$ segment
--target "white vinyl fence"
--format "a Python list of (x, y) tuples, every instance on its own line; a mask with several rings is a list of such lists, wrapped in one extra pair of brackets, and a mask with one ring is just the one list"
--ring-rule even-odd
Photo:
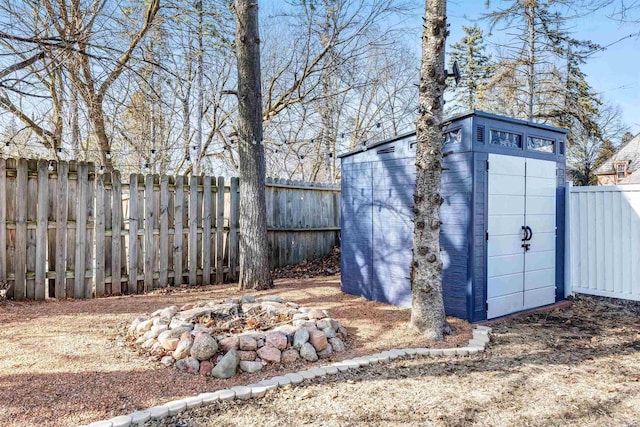
[(627, 185), (623, 186), (609, 186), (567, 187), (567, 234), (570, 239), (569, 252), (566, 256), (569, 265), (567, 281), (572, 292), (640, 301), (640, 185)]

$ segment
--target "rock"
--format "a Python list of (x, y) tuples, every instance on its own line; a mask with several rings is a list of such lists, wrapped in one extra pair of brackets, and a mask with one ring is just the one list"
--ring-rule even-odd
[(209, 361), (207, 360), (205, 361), (200, 362), (200, 366), (199, 373), (202, 376), (209, 376), (213, 368), (213, 364)]
[(293, 320), (292, 324), (294, 327), (295, 328), (299, 328), (303, 326), (307, 321), (308, 320), (302, 319), (296, 319), (298, 320)]
[(181, 311), (175, 315), (172, 321), (175, 320), (180, 321), (184, 323), (190, 323), (194, 320), (204, 316), (210, 316), (213, 311), (210, 307), (205, 307), (203, 308), (193, 308), (189, 310)]
[(240, 361), (239, 363), (240, 369), (244, 371), (245, 372), (252, 373), (260, 371), (264, 365), (264, 363), (262, 362), (250, 361)]
[(308, 361), (314, 362), (318, 360), (318, 357), (315, 349), (309, 342), (305, 342), (300, 348), (300, 356), (304, 359)]
[(300, 308), (298, 307), (300, 306), (296, 303), (292, 302), (285, 302), (286, 306), (296, 309)]
[(178, 317), (173, 317), (169, 325), (169, 329), (185, 328), (189, 330), (192, 330), (194, 326), (192, 323), (183, 321), (183, 320), (176, 318)]
[(326, 348), (323, 350), (317, 353), (318, 357), (321, 358), (326, 358), (330, 356), (333, 352), (332, 345), (330, 344), (328, 344)]
[(193, 329), (191, 332), (194, 336), (199, 333), (201, 332), (210, 333), (211, 331), (211, 329), (207, 328), (205, 325), (198, 323), (199, 324), (195, 324)]
[(341, 323), (335, 320), (330, 318), (331, 327), (336, 331), (338, 331), (341, 326), (342, 326)]
[(178, 370), (182, 372), (186, 372), (191, 374), (195, 374), (199, 373), (200, 363), (198, 360), (192, 357), (190, 357), (183, 359), (179, 360), (174, 364)]
[(166, 325), (168, 328), (169, 322), (169, 320), (160, 317), (156, 317), (153, 319), (153, 323), (154, 327), (157, 326)]
[(259, 348), (264, 346), (265, 344), (265, 339), (267, 338), (259, 338), (258, 337), (257, 342)]
[(160, 324), (152, 327), (149, 332), (151, 333), (152, 338), (156, 338), (163, 332), (167, 331), (168, 329), (168, 325), (160, 325)]
[(191, 333), (186, 331), (180, 335), (180, 339), (182, 340), (189, 339), (193, 339)]
[(290, 311), (294, 310), (282, 303), (269, 301), (266, 301), (261, 303), (262, 310), (266, 311), (269, 314), (276, 315), (280, 314), (281, 315), (287, 315)]
[(327, 328), (331, 328), (332, 326), (330, 319), (326, 318), (318, 320), (317, 319), (316, 324), (317, 328), (321, 330)]
[(178, 345), (174, 351), (173, 354), (174, 359), (179, 360), (188, 357), (191, 349), (194, 342), (191, 338), (185, 339), (184, 338), (179, 341)]
[(288, 342), (287, 337), (284, 333), (280, 332), (271, 332), (266, 334), (266, 346), (274, 347), (279, 350), (282, 350), (286, 349)]
[(244, 335), (240, 335), (239, 338), (239, 349), (245, 351), (254, 351), (258, 348), (256, 339), (250, 336)]
[(139, 322), (136, 327), (136, 332), (140, 335), (144, 334), (145, 333), (151, 329), (153, 325), (153, 319), (150, 319)]
[(141, 348), (145, 349), (149, 349), (153, 347), (153, 346), (157, 341), (153, 338), (149, 338), (142, 344)]
[(237, 336), (229, 336), (231, 337), (226, 337), (220, 340), (219, 339), (219, 344), (222, 351), (226, 353), (227, 352), (231, 350), (233, 350), (237, 351), (239, 348), (239, 337)]
[(240, 300), (241, 303), (253, 303), (255, 302), (255, 298), (254, 296), (249, 294), (246, 294), (242, 296)]
[(308, 330), (304, 328), (300, 328), (295, 332), (293, 340), (293, 347), (297, 349), (299, 349), (304, 343), (308, 342), (309, 338), (309, 332)]
[(211, 335), (207, 332), (203, 331), (198, 331), (194, 336), (194, 342), (199, 340), (205, 336), (209, 336)]
[(211, 372), (211, 376), (218, 378), (224, 379), (229, 378), (235, 375), (238, 365), (240, 361), (236, 351), (235, 350), (231, 350), (225, 354), (216, 365)]
[(309, 332), (309, 341), (317, 351), (322, 351), (327, 347), (328, 343), (327, 337), (324, 332), (317, 330), (313, 330)]
[(346, 338), (348, 336), (347, 331), (343, 326), (338, 326), (340, 327), (336, 330)]
[(177, 306), (170, 306), (160, 311), (159, 316), (162, 318), (170, 319), (171, 318), (180, 310)]
[(322, 332), (325, 333), (325, 334), (328, 339), (337, 337), (336, 336), (336, 333), (334, 329), (330, 327), (329, 327), (322, 329)]
[(283, 350), (281, 357), (281, 363), (287, 364), (288, 363), (292, 363), (299, 359), (299, 354), (297, 350), (293, 349), (289, 349), (284, 351)]
[(237, 316), (240, 310), (239, 309), (238, 299), (234, 299), (234, 302), (232, 302), (221, 304), (214, 302), (207, 304), (207, 307), (219, 317)]
[(280, 303), (285, 303), (285, 300), (282, 298), (278, 296), (273, 295), (271, 296), (266, 296), (264, 299), (267, 301), (275, 302)]
[(281, 359), (281, 352), (278, 348), (268, 346), (264, 346), (257, 351), (258, 356), (263, 360), (267, 362), (276, 363), (280, 363)]
[(338, 352), (346, 351), (345, 350), (345, 346), (342, 340), (341, 339), (336, 337), (337, 338), (333, 338), (329, 339), (329, 343), (331, 344), (333, 351)]
[(237, 353), (241, 361), (253, 361), (256, 359), (257, 355), (256, 351), (245, 351), (239, 350), (241, 351), (237, 351)]
[(296, 329), (297, 328), (292, 325), (286, 324), (285, 325), (281, 325), (273, 329), (273, 331), (275, 331), (283, 333), (286, 335), (292, 335), (295, 333)]
[(186, 304), (181, 307), (180, 306), (180, 311), (185, 311), (189, 310), (193, 308), (193, 304)]
[(136, 331), (136, 328), (139, 324), (140, 323), (148, 319), (144, 316), (138, 316), (137, 318), (132, 321), (129, 327), (129, 332), (132, 333)]
[(174, 360), (172, 356), (164, 356), (160, 361), (164, 366), (169, 367), (173, 365), (174, 364)]
[(174, 351), (177, 347), (179, 343), (180, 340), (177, 338), (171, 338), (161, 341), (159, 341), (164, 349), (168, 351)]
[(165, 354), (165, 350), (162, 346), (160, 342), (156, 341), (155, 342), (151, 348), (150, 353), (153, 355), (158, 356), (162, 356)]
[(259, 303), (243, 303), (242, 306), (243, 313), (246, 315), (255, 315), (261, 312), (262, 311), (261, 304)]
[(309, 318), (307, 314), (305, 313), (295, 313), (292, 318), (292, 320), (309, 320)]
[(136, 344), (140, 344), (145, 342), (150, 339), (154, 339), (153, 334), (151, 331), (148, 331), (141, 336), (135, 341)]
[(316, 308), (312, 308), (307, 312), (309, 319), (316, 320), (318, 320), (326, 317), (326, 316), (323, 310)]
[(190, 350), (191, 356), (198, 360), (205, 360), (209, 359), (217, 353), (218, 349), (218, 344), (214, 338), (209, 335), (204, 335), (194, 342)]

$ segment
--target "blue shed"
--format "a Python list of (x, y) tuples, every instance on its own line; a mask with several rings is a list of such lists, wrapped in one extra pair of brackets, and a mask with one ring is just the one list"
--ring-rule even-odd
[[(564, 298), (564, 208), (566, 130), (478, 111), (448, 119), (443, 128), (444, 169), (442, 174), (441, 239), (444, 303), (447, 314), (474, 322), (554, 303)], [(342, 155), (341, 238), (341, 287), (344, 292), (400, 306), (411, 306), (410, 264), (412, 256), (413, 220), (413, 196), (415, 185), (415, 132), (382, 141)]]

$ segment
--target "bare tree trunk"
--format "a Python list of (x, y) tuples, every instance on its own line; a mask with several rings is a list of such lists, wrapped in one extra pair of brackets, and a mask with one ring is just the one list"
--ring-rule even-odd
[(443, 200), (440, 195), (442, 166), (442, 140), (441, 127), (443, 111), (443, 93), (446, 86), (444, 64), (444, 56), (446, 33), (446, 0), (426, 0), (425, 15), (422, 39), (422, 62), (420, 74), (419, 97), (419, 114), (417, 122), (416, 185), (414, 197), (415, 221), (413, 247), (413, 258), (411, 272), (412, 294), (412, 303), (411, 326), (430, 339), (442, 340), (445, 334), (451, 332), (445, 317), (442, 290), (442, 263), (440, 253), (439, 237), (440, 227), (439, 208)]
[(203, 58), (204, 54), (203, 37), (204, 28), (203, 27), (203, 9), (202, 0), (197, 0), (196, 5), (198, 15), (197, 38), (198, 42), (197, 65), (197, 108), (196, 125), (195, 146), (193, 162), (192, 174), (197, 176), (200, 172), (200, 167), (202, 156), (202, 144), (203, 138), (202, 134), (203, 112), (203, 101), (204, 91), (203, 84), (204, 62)]
[(274, 287), (269, 267), (266, 216), (265, 185), (265, 166), (264, 147), (262, 139), (262, 104), (260, 62), (260, 45), (258, 19), (258, 0), (237, 0), (235, 5), (236, 17), (236, 38), (235, 42), (238, 72), (238, 90), (239, 112), (238, 123), (240, 171), (240, 249), (239, 253), (240, 267), (239, 284), (242, 289), (266, 289)]

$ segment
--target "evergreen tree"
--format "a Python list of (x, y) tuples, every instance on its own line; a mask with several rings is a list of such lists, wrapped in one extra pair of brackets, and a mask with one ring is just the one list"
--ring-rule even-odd
[(485, 53), (486, 49), (483, 32), (477, 25), (470, 27), (462, 26), (465, 34), (460, 41), (450, 46), (451, 50), (450, 55), (449, 67), (452, 68), (455, 61), (457, 61), (460, 71), (460, 81), (452, 91), (454, 108), (463, 108), (469, 110), (473, 110), (483, 105), (487, 86), (493, 74), (494, 68), (491, 62), (490, 56)]
[(600, 147), (594, 163), (594, 169), (597, 169), (615, 154), (617, 150), (613, 144), (610, 139), (606, 139)]

